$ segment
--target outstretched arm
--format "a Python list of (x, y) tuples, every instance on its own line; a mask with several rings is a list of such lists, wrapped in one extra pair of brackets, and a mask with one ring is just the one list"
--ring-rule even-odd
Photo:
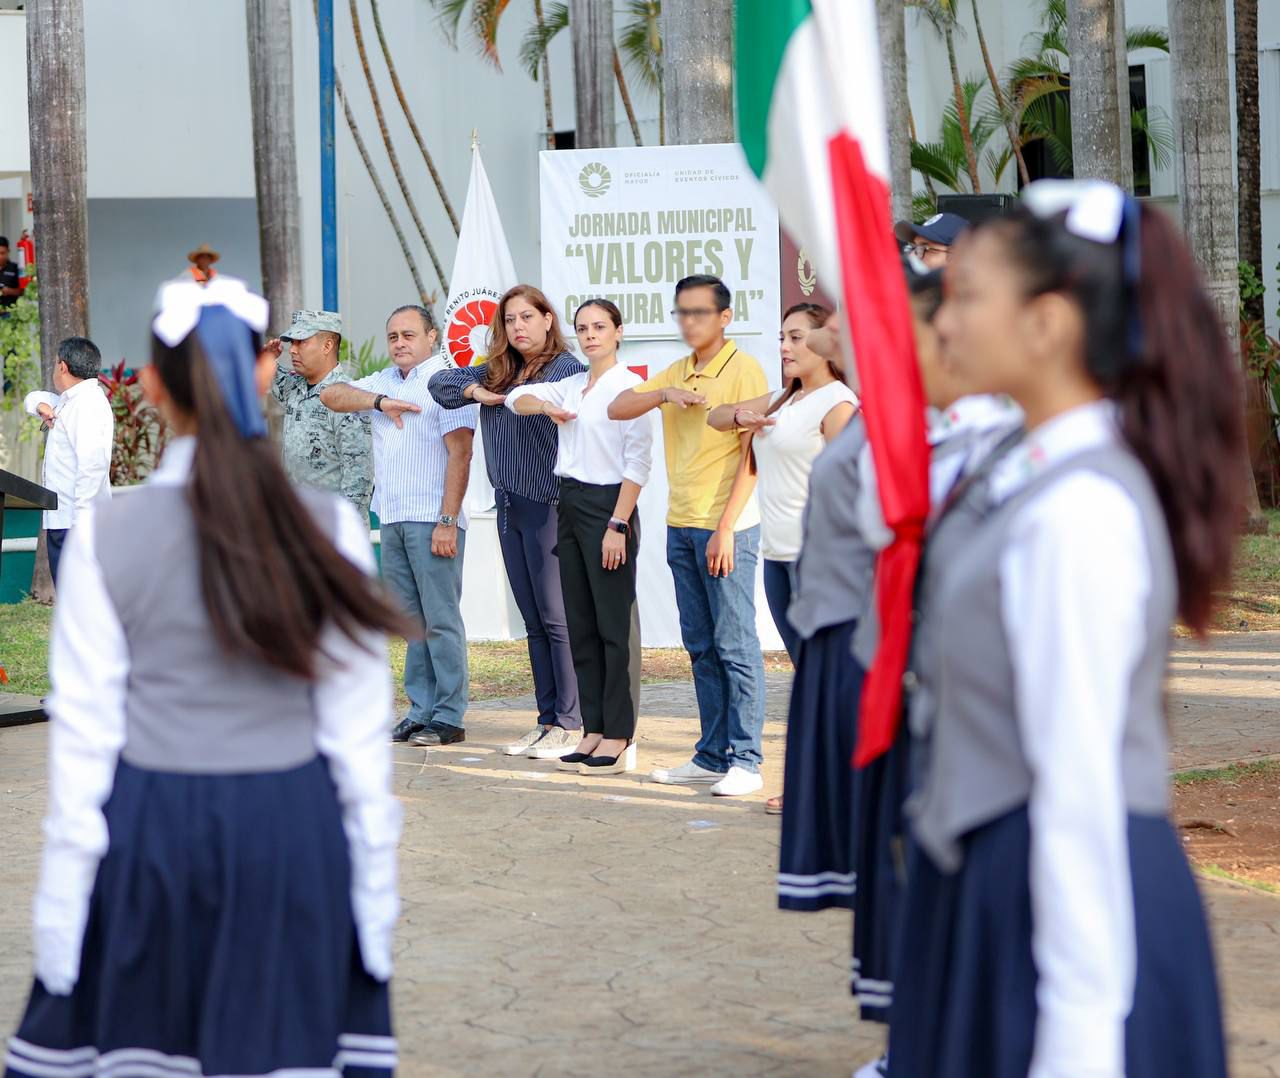
[(742, 420), (758, 418), (762, 420), (773, 399), (773, 393), (767, 393), (761, 396), (735, 403), (726, 403), (712, 409), (708, 416), (708, 425), (719, 431), (726, 432), (739, 428), (744, 429), (757, 429), (761, 426), (772, 425), (772, 420), (756, 423), (747, 423)]

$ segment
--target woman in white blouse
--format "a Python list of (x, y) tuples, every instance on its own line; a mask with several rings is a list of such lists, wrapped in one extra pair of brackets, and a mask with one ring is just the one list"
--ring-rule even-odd
[(784, 314), (780, 340), (784, 388), (754, 399), (719, 406), (711, 411), (707, 422), (717, 430), (754, 430), (751, 446), (740, 467), (758, 471), (757, 494), (761, 519), (761, 553), (764, 560), (764, 586), (771, 614), (793, 664), (797, 658), (798, 636), (786, 617), (795, 583), (795, 568), (802, 541), (804, 509), (809, 495), (809, 478), (814, 459), (844, 428), (858, 408), (857, 396), (844, 380), (842, 371), (807, 347), (806, 340), (811, 330), (825, 325), (832, 312), (818, 304), (804, 303), (790, 307)]
[(518, 415), (550, 417), (560, 429), (555, 473), (560, 479), (557, 541), (563, 595), (584, 726), (583, 738), (575, 751), (561, 758), (557, 767), (586, 774), (612, 774), (635, 770), (634, 737), (639, 705), (641, 654), (636, 584), (639, 520), (635, 505), (650, 472), (653, 434), (652, 415), (622, 422), (608, 419), (608, 406), (619, 394), (643, 381), (619, 363), (617, 352), (623, 336), (621, 312), (611, 301), (597, 298), (581, 304), (573, 318), (579, 344), (590, 365), (588, 370), (560, 381), (519, 386), (508, 392), (505, 405)]
[(950, 257), (946, 298), (936, 321), (946, 354), (972, 391), (1009, 395), (1025, 411), (1026, 438), (992, 463), (975, 526), (963, 545), (928, 570), (937, 578), (922, 614), (936, 698), (924, 729), (912, 717), (914, 789), (907, 806), (911, 834), (890, 1031), (889, 1075), (1150, 1078), (1169, 1075), (1221, 1078), (1227, 1072), (1212, 950), (1200, 897), (1169, 811), (1165, 677), (1171, 628), (1176, 616), (1200, 634), (1208, 628), (1216, 589), (1228, 580), (1241, 499), (1243, 439), (1238, 362), (1185, 242), (1166, 214), (1101, 181), (1040, 181), (1026, 188), (1017, 212), (977, 226)]
[(390, 789), (390, 748), (384, 735), (393, 708), (385, 632), (414, 632), (375, 580), (367, 527), (342, 498), (290, 486), (267, 430), (260, 401), (275, 372), (274, 358), (259, 351), (268, 305), (238, 282), (219, 277), (204, 289), (189, 281), (168, 284), (153, 325), (152, 362), (142, 370), (143, 389), (175, 435), (150, 481), (130, 497), (87, 508), (76, 520), (65, 549), (50, 650), (50, 777), (43, 858), (34, 907), (35, 986), (19, 1030), (9, 1043), (6, 1074), (43, 1078), (95, 1074), (392, 1074), (396, 1064), (388, 991), (397, 910), (396, 861), (401, 815)]

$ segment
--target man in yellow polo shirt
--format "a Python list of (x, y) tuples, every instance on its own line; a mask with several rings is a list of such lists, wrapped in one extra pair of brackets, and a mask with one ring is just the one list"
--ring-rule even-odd
[(639, 386), (621, 393), (608, 407), (611, 420), (631, 419), (661, 407), (669, 488), (667, 559), (673, 573), (683, 642), (691, 658), (702, 732), (692, 760), (676, 768), (654, 770), (653, 780), (673, 784), (712, 784), (713, 795), (743, 795), (761, 789), (761, 736), (765, 714), (764, 664), (756, 630), (755, 591), (760, 517), (754, 497), (755, 476), (738, 467), (748, 434), (715, 431), (706, 423), (710, 407), (763, 395), (769, 389), (761, 365), (724, 336), (732, 316), (730, 292), (720, 279), (695, 275), (677, 283), (674, 315), (691, 353)]

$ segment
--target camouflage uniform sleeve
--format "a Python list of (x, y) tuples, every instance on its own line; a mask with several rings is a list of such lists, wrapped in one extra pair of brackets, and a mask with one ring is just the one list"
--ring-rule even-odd
[(295, 385), (302, 380), (293, 371), (291, 367), (286, 368), (282, 363), (284, 352), (281, 357), (277, 357), (276, 370), (270, 388), (271, 397), (283, 405)]
[(371, 439), (371, 422), (367, 413), (333, 413), (336, 423), (336, 441), (341, 471), (340, 493), (351, 502), (367, 521), (373, 485)]

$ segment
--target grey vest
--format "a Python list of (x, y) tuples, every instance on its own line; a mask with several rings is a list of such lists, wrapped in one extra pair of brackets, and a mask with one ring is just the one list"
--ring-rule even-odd
[(861, 617), (869, 603), (876, 554), (863, 542), (855, 511), (859, 488), (858, 459), (866, 440), (865, 422), (859, 414), (818, 455), (811, 470), (809, 495), (804, 514), (803, 543), (796, 567), (797, 579), (787, 617), (801, 638), (810, 639), (819, 629)]
[(931, 730), (926, 729), (927, 761), (917, 789), (906, 806), (916, 839), (942, 871), (956, 871), (962, 862), (961, 836), (1028, 802), (1032, 783), (1017, 724), (1013, 666), (1001, 611), (1000, 561), (1019, 509), (1046, 487), (1073, 472), (1090, 470), (1116, 480), (1137, 503), (1150, 559), (1152, 585), (1146, 613), (1145, 646), (1132, 678), (1122, 749), (1122, 778), (1129, 811), (1162, 815), (1167, 809), (1167, 743), (1163, 688), (1171, 627), (1176, 611), (1176, 576), (1163, 513), (1144, 468), (1124, 446), (1112, 445), (1083, 452), (1049, 468), (1003, 504), (990, 510), (978, 528), (965, 528), (961, 517), (955, 527), (955, 549), (935, 550), (933, 594), (927, 613), (926, 648), (933, 649), (938, 714)]
[[(186, 487), (154, 484), (114, 501), (96, 517), (95, 553), (128, 644), (129, 668), (126, 691), (126, 739), (121, 755), (131, 765), (151, 770), (194, 773), (260, 772), (295, 768), (315, 756), (315, 718), (310, 683), (249, 659), (225, 654), (216, 641), (202, 597), (194, 520), (186, 499)], [(335, 531), (336, 513), (330, 496), (313, 491), (299, 492), (329, 533)]]

